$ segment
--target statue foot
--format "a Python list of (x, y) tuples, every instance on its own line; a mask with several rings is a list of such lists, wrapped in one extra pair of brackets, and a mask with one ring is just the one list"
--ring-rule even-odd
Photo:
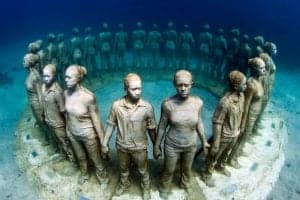
[(237, 160), (234, 159), (228, 162), (229, 167), (230, 166), (236, 169), (240, 169), (242, 167)]
[(220, 168), (216, 168), (217, 171), (222, 174), (228, 177), (232, 176), (231, 175), (231, 173), (224, 167)]
[(151, 199), (150, 190), (149, 189), (145, 189), (144, 191), (143, 189), (143, 200), (150, 200)]
[(122, 184), (118, 184), (118, 185), (115, 191), (114, 195), (116, 196), (120, 196), (121, 195), (126, 191), (127, 187), (126, 186)]
[(88, 181), (90, 177), (88, 173), (83, 173), (85, 174), (81, 174), (78, 179), (78, 184), (82, 185), (83, 184)]
[(204, 183), (209, 187), (215, 187), (215, 183), (212, 177), (213, 176), (202, 176), (201, 178)]

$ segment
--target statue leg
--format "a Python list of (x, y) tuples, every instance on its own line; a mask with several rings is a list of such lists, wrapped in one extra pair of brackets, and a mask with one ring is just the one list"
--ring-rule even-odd
[(97, 178), (101, 185), (102, 184), (106, 184), (108, 181), (107, 172), (104, 165), (103, 161), (101, 160), (99, 144), (96, 138), (86, 138), (84, 142), (84, 145), (86, 150), (88, 154), (89, 159), (92, 161), (94, 166), (96, 170), (96, 174)]
[(137, 165), (138, 170), (141, 176), (141, 186), (143, 190), (144, 199), (150, 199), (150, 178), (149, 174), (148, 165), (147, 150), (144, 150), (140, 151), (134, 152), (131, 154), (133, 162)]
[(119, 196), (120, 195), (128, 188), (130, 184), (129, 179), (130, 158), (130, 154), (127, 152), (123, 151), (119, 149), (117, 149), (117, 154), (119, 162), (120, 174), (120, 179), (119, 183), (115, 192), (115, 195)]
[(72, 162), (76, 161), (75, 160), (75, 157), (70, 143), (65, 130), (65, 127), (59, 127), (55, 128), (53, 127), (52, 129), (59, 142), (58, 147), (59, 145), (59, 148), (63, 150), (63, 151), (67, 156), (68, 159)]
[(180, 152), (176, 152), (176, 149), (165, 144), (165, 146), (164, 153), (165, 151), (164, 169), (161, 178), (161, 183), (160, 192), (163, 197), (167, 196), (170, 191), (170, 187), (174, 172), (176, 168), (176, 165), (178, 161), (180, 158)]
[(185, 152), (181, 153), (181, 164), (182, 168), (181, 183), (181, 187), (185, 189), (186, 190), (190, 188), (189, 185), (191, 177), (191, 170), (195, 155), (197, 149), (196, 145), (188, 148)]

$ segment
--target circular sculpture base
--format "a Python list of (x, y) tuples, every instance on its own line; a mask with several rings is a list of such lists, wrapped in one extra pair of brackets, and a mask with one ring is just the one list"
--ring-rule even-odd
[[(111, 152), (111, 159), (108, 164), (110, 180), (109, 184), (104, 188), (100, 186), (94, 174), (92, 174), (91, 178), (83, 184), (79, 184), (80, 172), (76, 165), (67, 161), (62, 155), (55, 152), (51, 146), (46, 144), (43, 136), (38, 127), (35, 127), (35, 122), (29, 108), (24, 113), (16, 129), (16, 137), (15, 156), (18, 164), (26, 175), (29, 182), (35, 190), (40, 199), (56, 200), (77, 199), (83, 200), (88, 199), (93, 200), (118, 199), (135, 200), (142, 199), (139, 176), (133, 165), (131, 176), (131, 185), (124, 195), (117, 197), (113, 196), (118, 181), (119, 171), (115, 152)], [(206, 199), (265, 199), (272, 188), (277, 179), (284, 162), (283, 146), (286, 141), (287, 130), (282, 119), (274, 112), (270, 104), (263, 116), (260, 124), (257, 129), (258, 135), (254, 137), (255, 145), (246, 144), (245, 151), (249, 156), (239, 158), (239, 162), (243, 167), (239, 169), (228, 167), (232, 177), (226, 177), (216, 172), (213, 175), (216, 186), (211, 188), (207, 187), (201, 180), (199, 175), (201, 166), (204, 163), (201, 157), (197, 157), (194, 164), (192, 186), (188, 194), (183, 190), (177, 187), (176, 176), (175, 177), (172, 193), (169, 198), (173, 200), (193, 199), (197, 200)], [(159, 174), (162, 167), (162, 161), (150, 160), (151, 192), (151, 199), (160, 199), (158, 189)], [(204, 86), (218, 96), (222, 93), (223, 88), (213, 84), (211, 84), (202, 77), (196, 77), (196, 86)], [(120, 76), (111, 76), (109, 81), (111, 81)], [(96, 88), (97, 84), (90, 83)], [(164, 74), (168, 77), (171, 74)]]

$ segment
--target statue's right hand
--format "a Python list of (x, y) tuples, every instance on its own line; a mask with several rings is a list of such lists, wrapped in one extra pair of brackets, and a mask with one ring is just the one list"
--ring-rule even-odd
[(109, 151), (108, 146), (103, 146), (102, 144), (101, 148), (101, 152), (104, 154), (108, 154)]
[(212, 155), (216, 155), (217, 154), (219, 150), (219, 146), (215, 145), (214, 144), (211, 148), (211, 153)]
[(154, 146), (154, 153), (153, 151), (154, 157), (155, 159), (159, 159), (161, 156), (161, 150), (160, 146)]

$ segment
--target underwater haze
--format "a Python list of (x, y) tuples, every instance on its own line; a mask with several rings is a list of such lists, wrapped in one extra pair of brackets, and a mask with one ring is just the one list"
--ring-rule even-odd
[[(198, 33), (204, 23), (208, 23), (216, 30), (222, 28), (227, 31), (233, 28), (238, 28), (251, 36), (262, 35), (269, 41), (276, 43), (278, 50), (278, 55), (274, 58), (277, 68), (275, 86), (271, 100), (277, 110), (284, 118), (287, 124), (289, 133), (287, 146), (285, 150), (286, 163), (273, 190), (268, 199), (280, 200), (287, 199), (300, 199), (300, 153), (299, 149), (300, 141), (300, 107), (299, 103), (300, 95), (300, 19), (300, 0), (208, 0), (204, 1), (198, 0), (154, 0), (150, 1), (142, 0), (111, 0), (107, 1), (97, 0), (66, 0), (62, 1), (56, 0), (33, 0), (21, 1), (13, 0), (7, 1), (1, 0), (0, 5), (0, 68), (1, 72), (0, 85), (0, 179), (0, 199), (18, 199), (31, 200), (37, 198), (29, 186), (24, 175), (18, 169), (13, 156), (14, 132), (18, 120), (28, 104), (24, 84), (26, 72), (22, 63), (23, 57), (27, 50), (28, 43), (39, 39), (45, 39), (49, 32), (70, 34), (73, 27), (83, 28), (90, 26), (94, 28), (94, 33), (99, 33), (101, 24), (107, 21), (112, 31), (116, 31), (118, 23), (123, 23), (129, 32), (133, 29), (137, 21), (143, 22), (145, 29), (154, 23), (158, 24), (161, 30), (165, 30), (169, 21), (173, 21), (177, 30), (182, 31), (184, 24), (188, 24), (193, 33)], [(151, 91), (158, 88), (150, 85), (143, 92)], [(211, 99), (210, 94), (202, 93), (208, 97), (202, 99)], [(156, 111), (159, 120), (159, 106)], [(105, 118), (108, 113), (103, 113)]]

